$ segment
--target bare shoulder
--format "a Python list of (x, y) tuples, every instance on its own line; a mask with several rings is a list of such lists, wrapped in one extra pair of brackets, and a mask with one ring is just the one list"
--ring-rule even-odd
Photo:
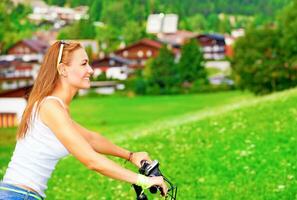
[(39, 108), (39, 115), (41, 119), (45, 124), (49, 125), (57, 123), (62, 121), (64, 122), (69, 121), (69, 122), (71, 121), (70, 117), (67, 112), (63, 107), (57, 100), (53, 99), (47, 99), (43, 102), (42, 102)]

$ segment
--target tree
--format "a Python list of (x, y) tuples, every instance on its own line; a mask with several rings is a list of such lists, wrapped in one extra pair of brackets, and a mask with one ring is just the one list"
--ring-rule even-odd
[(117, 3), (104, 4), (107, 6), (102, 12), (102, 21), (108, 25), (110, 25), (117, 28), (117, 29), (121, 29), (126, 23), (128, 20), (129, 11), (127, 11), (125, 10), (125, 6), (127, 3), (125, 5), (125, 1), (117, 1)]
[(150, 64), (151, 75), (149, 78), (149, 87), (154, 89), (152, 90), (157, 90), (156, 93), (165, 94), (172, 93), (174, 89), (178, 82), (177, 79), (178, 73), (177, 75), (176, 65), (174, 62), (174, 56), (172, 52), (165, 46), (163, 46), (160, 50), (158, 55)]
[(297, 15), (296, 11), (297, 7), (297, 0), (293, 0), (280, 14), (280, 16), (278, 22), (279, 27), (281, 32), (280, 39), (281, 44), (284, 51), (284, 55), (287, 62), (287, 64), (286, 62), (287, 67), (294, 68), (295, 66), (295, 73), (296, 75), (297, 57)]
[(93, 0), (93, 1), (90, 7), (89, 11), (90, 19), (93, 21), (99, 21), (101, 19), (102, 5), (102, 0)]
[(37, 29), (36, 28), (33, 24), (29, 23), (31, 22), (27, 19), (27, 15), (32, 12), (31, 7), (26, 6), (22, 4), (17, 4), (19, 5), (15, 6), (10, 2), (12, 1), (4, 0), (0, 2), (0, 21), (1, 25), (0, 34), (0, 46), (1, 52), (5, 52), (10, 46), (22, 39), (31, 37), (33, 32)]
[(283, 49), (281, 47), (279, 38), (281, 33), (278, 29), (269, 27), (261, 27), (263, 28), (252, 29), (248, 30), (245, 37), (240, 38), (236, 43), (234, 50), (235, 54), (232, 65), (236, 84), (243, 89), (247, 89), (257, 94), (266, 94), (275, 91), (281, 90), (295, 86), (297, 82), (291, 79), (292, 71), (284, 65)]
[(207, 21), (206, 21), (205, 17), (201, 14), (197, 14), (183, 19), (182, 19), (180, 23), (181, 24), (181, 28), (197, 32), (202, 32), (200, 31), (206, 30)]
[(145, 27), (140, 25), (139, 23), (133, 21), (129, 21), (123, 28), (122, 30), (122, 34), (124, 41), (128, 44), (135, 42), (139, 40), (144, 37), (145, 33)]
[(182, 47), (181, 53), (181, 57), (178, 66), (178, 70), (180, 75), (180, 79), (183, 84), (185, 82), (192, 83), (197, 80), (200, 80), (202, 84), (207, 84), (207, 73), (204, 67), (204, 62), (203, 55), (198, 44), (196, 39), (192, 39)]
[(107, 53), (111, 52), (117, 49), (118, 49), (120, 43), (119, 36), (119, 30), (114, 27), (109, 25), (106, 25), (102, 27), (96, 27), (96, 40), (99, 42), (100, 46), (100, 51)]
[(80, 21), (75, 23), (70, 26), (65, 27), (62, 29), (60, 31), (58, 35), (58, 39), (94, 39), (96, 35), (95, 28), (91, 22), (87, 20), (80, 20)]

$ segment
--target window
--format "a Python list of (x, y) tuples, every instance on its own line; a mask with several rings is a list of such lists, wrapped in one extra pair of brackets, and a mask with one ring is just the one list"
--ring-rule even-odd
[(152, 51), (150, 50), (149, 49), (146, 53), (147, 58), (148, 57), (151, 57), (152, 55)]
[(123, 53), (124, 58), (125, 57), (128, 57), (129, 54), (127, 50), (126, 49)]
[(141, 50), (137, 52), (137, 56), (139, 57), (143, 57), (144, 54), (143, 51), (142, 52)]

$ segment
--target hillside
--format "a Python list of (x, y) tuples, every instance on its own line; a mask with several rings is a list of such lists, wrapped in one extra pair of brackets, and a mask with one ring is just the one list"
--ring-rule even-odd
[[(297, 151), (296, 140), (297, 126), (296, 128), (297, 110), (295, 105), (297, 100), (297, 90), (295, 89), (271, 95), (232, 103), (228, 105), (212, 108), (188, 115), (177, 116), (175, 119), (177, 123), (172, 119), (166, 123), (161, 121), (159, 125), (164, 123), (164, 127), (148, 125), (146, 130), (139, 130), (140, 135), (132, 140), (130, 136), (125, 139), (116, 140), (124, 146), (137, 150), (148, 150), (152, 157), (159, 160), (164, 173), (170, 177), (174, 183), (178, 184), (179, 190), (178, 199), (286, 199), (297, 199), (297, 182), (296, 157)], [(74, 196), (81, 200), (85, 195), (89, 199), (109, 199), (113, 197), (119, 197), (119, 199), (134, 199), (134, 192), (127, 184), (123, 184), (104, 178), (86, 170), (82, 165), (70, 158), (62, 161), (50, 182), (50, 189), (47, 193), (50, 199), (66, 199)], [(64, 193), (65, 189), (69, 192)]]
[[(138, 1), (132, 0), (134, 1), (129, 1), (131, 6), (140, 6), (141, 9), (142, 5), (148, 9), (144, 11), (159, 12), (175, 12), (181, 15), (186, 16), (190, 16), (195, 14), (200, 13), (207, 15), (211, 13), (225, 13), (232, 14), (253, 15), (261, 13), (270, 16), (289, 2), (289, 0), (269, 0), (265, 1), (257, 0), (215, 0), (211, 1), (207, 0), (187, 0), (183, 1), (175, 0), (157, 0), (159, 1), (147, 0)], [(103, 0), (43, 0), (50, 4), (75, 6), (82, 5), (88, 5), (90, 6), (94, 3), (101, 4), (105, 7), (111, 6), (115, 4), (121, 4), (117, 1)]]
[(146, 21), (149, 14), (156, 13), (175, 13), (179, 15), (180, 24), (180, 28), (184, 28), (197, 31), (198, 27), (205, 31), (226, 31), (230, 25), (226, 22), (220, 22), (218, 19), (218, 15), (222, 13), (235, 16), (238, 18), (245, 18), (243, 19), (235, 19), (238, 21), (234, 24), (230, 24), (236, 28), (245, 26), (250, 16), (257, 18), (255, 23), (259, 24), (274, 20), (277, 13), (279, 11), (291, 1), (287, 0), (269, 0), (265, 1), (257, 0), (215, 0), (211, 1), (207, 0), (187, 0), (183, 1), (177, 0), (161, 0), (157, 1), (151, 0), (132, 1), (128, 0), (119, 1), (109, 0), (61, 0), (45, 0), (46, 3), (59, 5), (72, 6), (86, 5), (90, 7), (90, 18), (96, 20), (102, 21), (110, 25), (120, 28), (118, 25), (129, 24), (126, 22), (136, 21), (139, 23)]

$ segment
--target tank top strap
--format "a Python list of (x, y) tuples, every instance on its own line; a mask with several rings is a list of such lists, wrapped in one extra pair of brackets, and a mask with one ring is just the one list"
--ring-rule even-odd
[(63, 100), (58, 97), (54, 96), (47, 96), (42, 100), (45, 101), (47, 99), (55, 99), (56, 100), (61, 104), (64, 109), (66, 109), (66, 107), (63, 101), (61, 101)]

